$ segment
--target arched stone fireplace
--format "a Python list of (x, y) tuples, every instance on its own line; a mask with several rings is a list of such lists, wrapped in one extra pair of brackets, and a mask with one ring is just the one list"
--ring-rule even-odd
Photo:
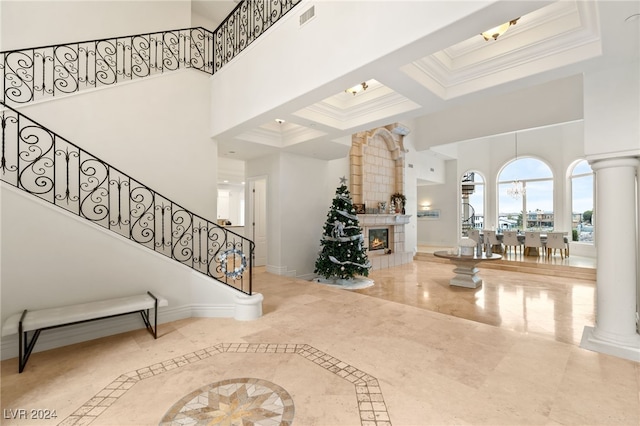
[[(350, 191), (355, 204), (364, 204), (366, 213), (357, 215), (364, 232), (365, 241), (370, 241), (370, 229), (377, 235), (387, 235), (387, 246), (381, 249), (378, 242), (373, 246), (369, 247), (368, 256), (374, 270), (409, 263), (413, 260), (413, 253), (405, 250), (405, 225), (409, 223), (410, 216), (390, 213), (390, 199), (392, 194), (399, 193), (404, 194), (404, 152), (403, 137), (408, 133), (405, 127), (397, 123), (352, 135), (352, 146), (350, 152)], [(381, 203), (386, 203), (386, 207), (382, 210)], [(375, 232), (384, 229), (388, 232)], [(396, 211), (400, 213), (400, 205)]]

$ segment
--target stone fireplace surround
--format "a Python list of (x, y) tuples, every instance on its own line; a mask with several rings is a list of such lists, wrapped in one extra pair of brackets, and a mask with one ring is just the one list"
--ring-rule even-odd
[(410, 216), (404, 215), (376, 214), (365, 214), (363, 215), (358, 215), (359, 222), (363, 230), (365, 240), (368, 245), (369, 237), (369, 231), (372, 229), (379, 229), (383, 228), (388, 229), (389, 245), (391, 252), (387, 254), (384, 250), (367, 251), (367, 255), (372, 265), (372, 270), (383, 269), (412, 262), (413, 258), (413, 253), (405, 252), (405, 234), (404, 225), (408, 224)]
[(350, 153), (350, 191), (355, 204), (364, 204), (368, 208), (378, 208), (378, 202), (387, 202), (387, 212), (379, 214), (358, 214), (359, 223), (363, 230), (365, 240), (368, 246), (370, 229), (388, 229), (390, 254), (387, 250), (376, 250), (367, 252), (373, 270), (383, 269), (412, 262), (414, 254), (405, 250), (405, 225), (409, 223), (410, 216), (399, 214), (389, 214), (390, 198), (393, 193), (404, 193), (404, 155), (403, 138), (407, 128), (399, 124), (395, 124), (359, 133), (352, 135), (352, 145)]

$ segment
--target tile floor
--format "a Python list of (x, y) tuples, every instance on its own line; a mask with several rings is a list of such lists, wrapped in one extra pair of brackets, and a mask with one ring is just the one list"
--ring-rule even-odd
[[(1, 362), (3, 425), (91, 424), (96, 425), (157, 425), (187, 396), (225, 381), (252, 378), (285, 390), (294, 404), (293, 425), (438, 425), (457, 424), (492, 425), (640, 425), (640, 364), (584, 350), (576, 344), (584, 326), (593, 324), (594, 281), (480, 268), (484, 284), (480, 289), (457, 289), (447, 285), (454, 266), (444, 263), (419, 261), (370, 274), (377, 284), (368, 289), (348, 291), (287, 277), (271, 275), (257, 268), (254, 288), (265, 295), (263, 318), (245, 323), (229, 319), (192, 318), (160, 325), (159, 339), (153, 340), (145, 329), (33, 354), (24, 372), (18, 375), (16, 358)], [(19, 410), (55, 410), (56, 419), (12, 419)]]

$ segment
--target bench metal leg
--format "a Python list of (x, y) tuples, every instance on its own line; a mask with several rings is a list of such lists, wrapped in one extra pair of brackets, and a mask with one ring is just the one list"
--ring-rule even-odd
[(41, 332), (41, 329), (35, 330), (30, 340), (28, 337), (28, 332), (23, 330), (23, 325), (22, 325), (24, 318), (27, 314), (27, 310), (24, 310), (22, 314), (21, 318), (19, 322), (19, 328), (18, 332), (19, 336), (19, 373), (22, 373), (30, 356), (32, 352), (36, 342)]
[(157, 339), (157, 325), (158, 305), (158, 301), (156, 297), (152, 293), (148, 291), (147, 293), (154, 299), (155, 306), (154, 307), (154, 324), (152, 327), (150, 320), (150, 310), (148, 309), (145, 311), (139, 311), (145, 324), (150, 333), (154, 336), (154, 339)]

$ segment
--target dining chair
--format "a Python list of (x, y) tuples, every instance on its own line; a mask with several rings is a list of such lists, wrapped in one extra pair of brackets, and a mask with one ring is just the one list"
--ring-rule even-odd
[(497, 253), (503, 253), (502, 244), (497, 238), (496, 231), (492, 230), (483, 230), (483, 241), (486, 245), (487, 243), (491, 245), (492, 252)]
[(567, 253), (567, 245), (568, 245), (565, 241), (564, 232), (547, 232), (546, 249), (546, 253), (547, 257), (550, 257), (553, 249), (553, 254), (555, 255), (556, 248), (560, 250), (561, 258), (564, 258)]
[(480, 231), (477, 229), (468, 229), (467, 232), (467, 237), (475, 241), (476, 243), (477, 244), (481, 242), (480, 239)]
[[(531, 248), (534, 248), (539, 256), (544, 250), (544, 246), (541, 240), (540, 232), (530, 231), (525, 232), (524, 251), (524, 255), (528, 255)], [(538, 253), (538, 248), (542, 249)]]
[(518, 238), (517, 231), (503, 231), (503, 243), (505, 247), (505, 252), (508, 248), (510, 254), (512, 246), (516, 255), (518, 252), (518, 248), (520, 248), (520, 252), (522, 255), (522, 243)]

